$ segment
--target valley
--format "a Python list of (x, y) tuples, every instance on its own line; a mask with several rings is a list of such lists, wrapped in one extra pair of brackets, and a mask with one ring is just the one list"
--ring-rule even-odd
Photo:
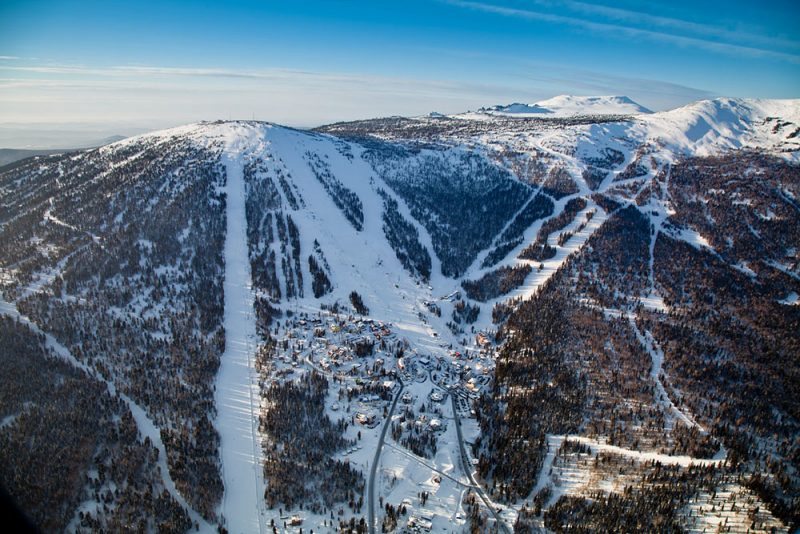
[[(76, 379), (104, 387), (117, 412), (132, 414), (125, 443), (151, 452), (138, 477), (123, 473), (104, 486), (95, 480), (119, 463), (100, 436), (83, 444), (70, 467), (75, 489), (60, 513), (39, 510), (34, 520), (63, 530), (113, 529), (117, 518), (144, 508), (171, 511), (137, 518), (144, 530), (256, 532), (534, 532), (642, 530), (788, 532), (800, 526), (799, 362), (800, 218), (800, 106), (797, 101), (712, 100), (653, 114), (628, 99), (621, 115), (603, 108), (543, 118), (540, 110), (488, 109), (467, 114), (338, 123), (307, 132), (256, 121), (215, 121), (146, 134), (81, 153), (31, 158), (0, 169), (0, 310), (23, 345), (85, 373)], [(22, 435), (17, 422), (36, 407), (24, 393), (5, 383), (0, 415), (0, 457), (6, 458)], [(33, 492), (17, 474), (15, 492)]]

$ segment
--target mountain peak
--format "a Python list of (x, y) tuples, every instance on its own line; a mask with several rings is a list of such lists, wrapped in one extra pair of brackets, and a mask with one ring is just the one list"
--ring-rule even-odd
[(627, 96), (589, 96), (560, 95), (531, 104), (517, 103), (506, 105), (499, 105), (488, 108), (481, 108), (480, 112), (489, 114), (523, 116), (564, 117), (586, 115), (625, 115), (651, 113), (651, 111), (637, 103)]

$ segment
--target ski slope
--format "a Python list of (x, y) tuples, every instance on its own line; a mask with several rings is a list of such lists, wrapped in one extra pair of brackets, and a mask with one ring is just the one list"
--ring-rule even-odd
[(225, 348), (216, 382), (217, 429), (221, 438), (220, 454), (224, 492), (221, 508), (229, 532), (236, 534), (264, 531), (263, 477), (261, 467), (261, 450), (258, 431), (259, 393), (256, 372), (253, 365), (256, 345), (256, 331), (253, 306), (254, 297), (251, 289), (250, 268), (247, 250), (245, 207), (245, 188), (242, 174), (241, 147), (228, 146), (222, 157), (227, 172), (226, 195), (227, 228), (225, 246), (224, 310)]
[[(222, 162), (227, 171), (227, 231), (225, 244), (224, 317), (226, 344), (216, 384), (217, 428), (221, 436), (220, 454), (225, 491), (220, 510), (231, 533), (265, 531), (265, 521), (276, 512), (264, 509), (264, 482), (261, 467), (261, 437), (258, 432), (259, 390), (252, 359), (258, 342), (255, 324), (245, 213), (246, 190), (242, 169), (253, 158), (260, 158), (270, 171), (282, 170), (292, 189), (302, 197), (299, 207), (292, 207), (285, 191), (278, 187), (283, 213), (290, 214), (298, 229), (302, 264), (317, 241), (330, 267), (331, 292), (320, 299), (314, 298), (309, 273), (304, 270), (303, 297), (283, 298), (279, 304), (284, 312), (317, 314), (322, 302), (347, 304), (349, 292), (357, 290), (370, 310), (369, 317), (392, 324), (392, 329), (415, 353), (444, 358), (460, 346), (462, 336), (452, 334), (446, 325), (453, 305), (443, 297), (461, 289), (461, 280), (444, 277), (425, 225), (413, 218), (406, 203), (379, 177), (363, 155), (366, 148), (357, 143), (263, 123), (237, 122), (194, 125), (172, 130), (159, 135), (186, 135), (206, 145), (223, 141)], [(703, 102), (666, 113), (640, 114), (628, 122), (547, 128), (522, 133), (500, 131), (474, 137), (450, 138), (447, 142), (480, 152), (490, 146), (542, 156), (549, 166), (562, 165), (576, 181), (578, 192), (555, 202), (554, 218), (558, 216), (571, 196), (587, 197), (588, 204), (568, 225), (548, 238), (553, 246), (560, 232), (577, 231), (552, 258), (539, 263), (517, 259), (518, 253), (533, 241), (544, 220), (537, 220), (523, 232), (523, 241), (496, 265), (485, 269), (477, 267), (488, 252), (480, 253), (463, 279), (475, 279), (497, 267), (527, 264), (534, 268), (523, 284), (507, 294), (480, 305), (481, 314), (474, 326), (477, 330), (492, 330), (491, 306), (514, 298), (529, 299), (572, 255), (580, 251), (599, 228), (613, 215), (588, 198), (593, 192), (614, 194), (619, 185), (631, 186), (631, 197), (615, 196), (628, 205), (659, 172), (685, 155), (718, 153), (735, 147), (754, 146), (776, 150), (794, 146), (795, 140), (760, 125), (771, 114), (781, 115), (781, 107), (800, 110), (800, 105), (724, 100)], [(405, 270), (384, 235), (381, 190), (397, 201), (400, 213), (418, 230), (420, 243), (427, 248), (433, 261), (430, 282), (422, 283)], [(363, 205), (363, 229), (355, 229), (309, 167), (308, 152), (321, 159), (340, 183), (357, 196)], [(663, 198), (641, 207), (655, 228), (649, 244), (649, 295), (642, 301), (651, 309), (666, 309), (655, 287), (652, 259), (656, 239), (670, 213), (669, 200)], [(635, 332), (653, 362), (651, 375), (667, 413), (689, 426), (700, 426), (692, 417), (673, 404), (661, 380), (663, 355), (649, 332)], [(594, 452), (605, 451), (637, 460), (682, 465), (717, 465), (718, 460), (704, 460), (623, 449), (585, 438), (571, 437), (589, 446)], [(622, 159), (594, 189), (580, 176), (590, 158), (600, 158), (609, 147), (622, 153)], [(615, 183), (615, 179), (638, 155), (637, 150), (647, 144), (652, 164), (646, 175)], [(690, 229), (681, 229), (680, 237), (703, 247), (703, 237)], [(397, 463), (404, 454), (388, 442), (384, 455)], [(442, 307), (441, 318), (430, 314), (423, 303), (436, 300)], [(566, 117), (592, 109), (574, 99), (564, 103), (576, 106)], [(358, 452), (363, 469), (368, 470), (373, 451)], [(449, 473), (449, 467), (437, 460), (428, 466), (433, 472)], [(563, 437), (548, 436), (552, 456)], [(284, 288), (287, 284), (287, 275), (279, 264), (276, 275)], [(449, 443), (445, 454), (452, 459), (456, 443)], [(275, 241), (264, 245), (279, 253), (280, 244)], [(398, 502), (407, 490), (391, 491)], [(797, 153), (787, 152), (786, 159), (798, 160)], [(546, 482), (543, 468), (537, 488)], [(787, 116), (800, 121), (799, 112)]]

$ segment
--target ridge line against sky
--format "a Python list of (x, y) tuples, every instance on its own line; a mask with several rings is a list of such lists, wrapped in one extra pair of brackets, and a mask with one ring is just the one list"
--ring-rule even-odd
[(395, 115), (418, 115), (434, 111), (453, 113), (516, 101), (532, 103), (559, 94), (626, 95), (648, 108), (661, 111), (715, 96), (782, 98), (800, 97), (800, 8), (792, 1), (676, 1), (643, 4), (629, 0), (598, 4), (572, 0), (412, 0), (402, 3), (304, 1), (299, 3), (234, 0), (221, 4), (173, 0), (128, 2), (85, 0), (8, 0), (0, 4), (0, 146), (5, 146), (3, 131), (21, 125), (102, 126), (107, 134), (158, 128), (205, 119), (253, 117), (303, 128), (343, 120)]

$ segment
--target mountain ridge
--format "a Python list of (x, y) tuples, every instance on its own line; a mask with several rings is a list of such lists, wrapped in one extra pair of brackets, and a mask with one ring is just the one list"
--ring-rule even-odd
[(632, 115), (652, 112), (626, 96), (587, 96), (559, 95), (554, 97), (531, 104), (515, 103), (507, 105), (497, 105), (487, 108), (480, 108), (477, 112), (482, 113), (518, 116), (534, 116), (538, 115), (554, 117), (566, 117), (580, 115)]
[[(800, 238), (799, 102), (717, 99), (666, 112), (629, 117), (533, 118), (500, 116), (391, 118), (335, 124), (308, 132), (259, 121), (207, 121), (144, 134), (88, 151), (30, 159), (0, 173), (0, 286), (3, 309), (29, 320), (126, 397), (152, 428), (148, 443), (165, 452), (168, 476), (160, 477), (152, 461), (140, 465), (151, 496), (173, 486), (186, 501), (164, 495), (173, 524), (265, 531), (267, 522), (293, 515), (320, 532), (348, 523), (372, 514), (387, 525), (406, 498), (434, 529), (491, 524), (559, 530), (573, 513), (598, 530), (619, 530), (627, 515), (613, 512), (618, 505), (637, 512), (643, 522), (690, 526), (700, 502), (702, 520), (781, 527), (793, 526), (792, 498), (800, 484), (793, 462), (798, 409), (790, 393), (800, 374), (791, 356), (798, 345), (800, 266), (796, 244)], [(110, 526), (133, 506), (89, 473), (110, 468), (102, 457), (89, 455), (80, 466), (67, 524)], [(397, 484), (366, 486), (376, 450)], [(32, 431), (21, 414), (3, 412), (14, 444)], [(723, 518), (719, 499), (725, 490), (747, 496)], [(491, 489), (464, 498), (467, 470)], [(95, 506), (95, 490), (115, 507)], [(37, 347), (35, 334), (14, 337)], [(39, 466), (49, 455), (29, 452)], [(420, 484), (432, 498), (423, 505)]]

